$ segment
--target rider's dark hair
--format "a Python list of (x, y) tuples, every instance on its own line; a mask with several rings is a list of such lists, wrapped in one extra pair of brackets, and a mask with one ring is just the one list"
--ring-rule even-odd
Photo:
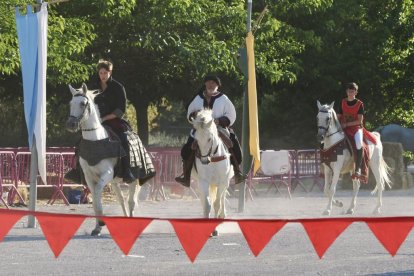
[(345, 86), (346, 89), (354, 89), (358, 91), (358, 85), (354, 82), (349, 82), (351, 83), (347, 83)]
[(113, 67), (113, 66), (112, 62), (108, 60), (101, 59), (98, 61), (97, 68), (98, 72), (100, 69), (104, 69), (108, 71), (112, 71)]
[(219, 77), (215, 75), (207, 75), (204, 79), (204, 83), (211, 80), (212, 81), (216, 82), (216, 84), (220, 87), (221, 85), (221, 81)]

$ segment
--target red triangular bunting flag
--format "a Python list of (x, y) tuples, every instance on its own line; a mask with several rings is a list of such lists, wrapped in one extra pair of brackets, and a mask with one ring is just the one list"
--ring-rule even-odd
[(237, 222), (253, 254), (257, 257), (259, 254), (275, 234), (287, 223), (286, 221), (268, 220), (241, 220)]
[(187, 255), (193, 263), (195, 259), (207, 240), (215, 229), (223, 220), (211, 219), (187, 219), (185, 220), (169, 220), (173, 227)]
[(10, 212), (12, 213), (1, 213), (0, 216), (0, 241), (2, 241), (4, 237), (10, 230), (15, 224), (17, 221), (21, 219), (21, 217), (25, 214), (21, 213), (16, 213)]
[(315, 250), (320, 258), (322, 258), (325, 252), (336, 239), (352, 222), (352, 220), (346, 219), (344, 220), (336, 219), (334, 220), (302, 220), (301, 222), (307, 233), (309, 238), (313, 245)]
[(119, 217), (102, 217), (113, 239), (117, 244), (120, 249), (121, 249), (126, 256), (129, 252), (137, 238), (138, 238), (144, 229), (152, 222), (153, 218), (141, 218)]
[(381, 243), (388, 252), (394, 257), (399, 248), (406, 238), (414, 225), (414, 221), (400, 220), (401, 221), (395, 220), (391, 220), (366, 221), (366, 223), (376, 237)]
[(59, 214), (36, 214), (36, 218), (38, 219), (39, 223), (47, 241), (56, 258), (57, 258), (63, 249), (69, 241), (73, 236), (85, 219), (85, 216), (81, 216), (71, 215), (71, 216)]

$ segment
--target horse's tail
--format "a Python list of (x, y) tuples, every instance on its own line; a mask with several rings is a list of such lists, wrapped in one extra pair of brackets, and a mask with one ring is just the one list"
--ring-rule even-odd
[[(379, 162), (379, 171), (380, 177), (379, 181), (383, 191), (385, 187), (385, 183), (391, 189), (392, 187), (390, 178), (390, 174), (391, 168), (387, 165), (382, 156), (382, 154), (381, 154)], [(377, 184), (371, 194), (375, 194), (378, 190), (378, 182)]]

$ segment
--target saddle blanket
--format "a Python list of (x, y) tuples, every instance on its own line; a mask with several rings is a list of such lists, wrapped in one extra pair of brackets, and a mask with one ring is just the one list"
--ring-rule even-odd
[(289, 151), (285, 150), (276, 151), (274, 150), (263, 150), (265, 151), (261, 151), (261, 171), (266, 175), (276, 175), (285, 174), (289, 172), (291, 170), (290, 157)]
[[(81, 139), (79, 147), (79, 156), (86, 160), (91, 167), (99, 163), (102, 159), (115, 157), (120, 158), (126, 155), (126, 154), (118, 137), (110, 128), (106, 128), (110, 137), (106, 139), (96, 141), (92, 141)], [(155, 176), (156, 172), (151, 157), (142, 143), (138, 135), (132, 131), (126, 131), (130, 150), (129, 155), (131, 171), (136, 178), (140, 179), (140, 183), (141, 185), (151, 178)], [(120, 172), (119, 163), (115, 170), (115, 175), (121, 177)]]
[(81, 139), (79, 147), (79, 156), (86, 160), (91, 167), (97, 164), (103, 159), (109, 158), (113, 158), (113, 157), (117, 158), (125, 156), (125, 152), (118, 138), (114, 140), (107, 138), (105, 139), (96, 141), (92, 141), (83, 139)]

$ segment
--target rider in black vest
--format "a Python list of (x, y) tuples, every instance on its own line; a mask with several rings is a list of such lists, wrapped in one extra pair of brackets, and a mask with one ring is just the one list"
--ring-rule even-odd
[[(125, 183), (130, 183), (136, 180), (130, 169), (130, 157), (129, 144), (125, 132), (128, 128), (128, 124), (122, 118), (124, 115), (126, 108), (126, 93), (123, 85), (112, 78), (112, 70), (113, 66), (111, 62), (104, 60), (99, 60), (97, 67), (99, 77), (95, 85), (90, 88), (99, 90), (99, 93), (95, 98), (95, 102), (99, 109), (102, 125), (108, 125), (118, 136), (127, 155), (121, 158), (122, 168), (122, 176)], [(72, 170), (65, 175), (65, 178), (73, 181), (80, 184), (79, 177), (80, 173)]]

